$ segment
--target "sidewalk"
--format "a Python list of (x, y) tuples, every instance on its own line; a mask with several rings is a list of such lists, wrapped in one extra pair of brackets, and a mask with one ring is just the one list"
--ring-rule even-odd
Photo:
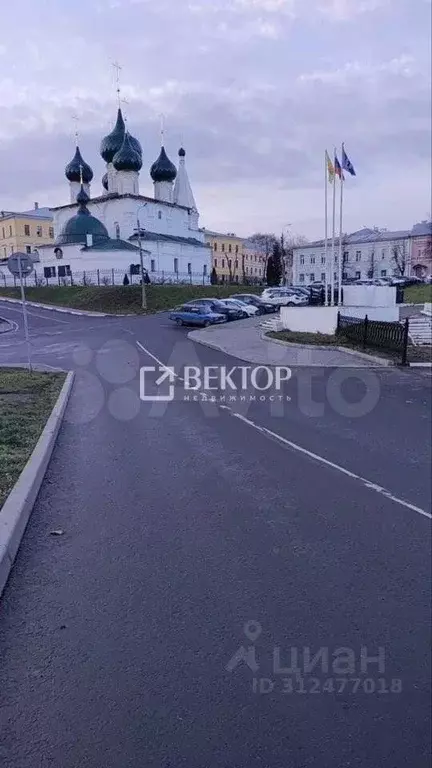
[(263, 317), (248, 319), (188, 332), (188, 338), (193, 341), (216, 349), (244, 361), (260, 365), (273, 365), (333, 367), (382, 367), (374, 358), (370, 361), (354, 353), (342, 351), (334, 348), (313, 348), (300, 345), (286, 345), (263, 337), (262, 325)]

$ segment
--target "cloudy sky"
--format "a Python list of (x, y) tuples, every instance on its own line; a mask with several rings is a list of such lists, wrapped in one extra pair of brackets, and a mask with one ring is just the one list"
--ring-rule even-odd
[(128, 103), (124, 107), (130, 130), (143, 144), (144, 166), (141, 176), (141, 192), (152, 194), (148, 168), (158, 154), (160, 115), (165, 114), (167, 151), (175, 160), (179, 144), (184, 141), (189, 171), (204, 226), (248, 234), (258, 229), (278, 232), (289, 223), (293, 232), (312, 238), (323, 236), (324, 150), (344, 142), (359, 175), (346, 183), (345, 229), (376, 225), (391, 228), (406, 228), (431, 214), (430, 163), (430, 0), (73, 0), (14, 0), (3, 7), (0, 34), (0, 209), (25, 209), (37, 199), (42, 206), (69, 202), (64, 167), (74, 153), (74, 115), (78, 115), (82, 154), (94, 169), (93, 194), (99, 194), (103, 166), (98, 146), (115, 118), (116, 100), (112, 61), (122, 63), (122, 94)]

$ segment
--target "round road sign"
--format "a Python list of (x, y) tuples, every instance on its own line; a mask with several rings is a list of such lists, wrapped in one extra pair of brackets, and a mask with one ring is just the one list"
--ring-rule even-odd
[(19, 252), (13, 254), (9, 257), (7, 262), (9, 270), (14, 276), (19, 277), (21, 271), (22, 278), (28, 276), (33, 270), (33, 262), (31, 258), (28, 254)]

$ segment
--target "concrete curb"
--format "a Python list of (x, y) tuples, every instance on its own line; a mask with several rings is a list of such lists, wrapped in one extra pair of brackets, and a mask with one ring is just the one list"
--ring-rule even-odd
[(260, 337), (266, 340), (280, 345), (289, 347), (316, 350), (337, 350), (337, 351), (353, 355), (385, 367), (394, 366), (397, 364), (392, 360), (391, 360), (352, 349), (342, 346), (323, 345), (323, 346), (318, 345), (298, 344), (277, 339), (269, 338), (265, 332)]
[(0, 596), (5, 587), (34, 505), (47, 469), (67, 405), (72, 389), (74, 378), (74, 372), (70, 371), (67, 376), (57, 401), (34, 449), (18, 480), (6, 500), (0, 512)]
[[(61, 313), (81, 316), (110, 317), (120, 317), (126, 315), (118, 315), (106, 313), (79, 310), (58, 306), (29, 301), (26, 301), (26, 305), (47, 310), (56, 311)], [(20, 299), (15, 299), (8, 297), (3, 297), (0, 293), (0, 301), (17, 304), (21, 304), (22, 303)]]
[(409, 365), (409, 367), (416, 368), (432, 368), (432, 363), (430, 362), (410, 362)]
[[(218, 344), (200, 338), (196, 338), (191, 335), (196, 331), (192, 331), (187, 334), (187, 338), (192, 341), (234, 357), (245, 362), (251, 363), (250, 358), (244, 357), (239, 353), (229, 352)], [(329, 351), (329, 347), (319, 347), (315, 345), (299, 345), (268, 338), (264, 334), (260, 334), (260, 338), (269, 344), (274, 343), (284, 346), (315, 350), (317, 349)], [(327, 365), (322, 363), (290, 363), (291, 368), (312, 368), (316, 367), (321, 368), (333, 368), (338, 367), (334, 362)], [(372, 363), (371, 367), (381, 367), (381, 365), (393, 365), (392, 361), (388, 361), (382, 362), (382, 358), (374, 358), (368, 355), (359, 355), (365, 358)], [(333, 349), (343, 352), (347, 351), (344, 347), (331, 347)], [(277, 363), (264, 363), (268, 365), (277, 365)], [(351, 366), (344, 366), (355, 368), (355, 363)], [(354, 350), (351, 354), (356, 354)], [(252, 364), (258, 365), (257, 362)], [(376, 365), (373, 364), (376, 360)]]

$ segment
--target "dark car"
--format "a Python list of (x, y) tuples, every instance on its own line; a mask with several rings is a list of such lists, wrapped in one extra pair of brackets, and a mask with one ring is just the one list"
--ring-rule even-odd
[(256, 306), (258, 310), (258, 314), (262, 314), (273, 313), (279, 309), (276, 305), (264, 301), (257, 296), (253, 294), (235, 294), (231, 296), (231, 298), (240, 300), (244, 303), (249, 304)]
[(230, 307), (226, 305), (218, 299), (209, 297), (211, 298), (205, 298), (192, 301), (195, 306), (201, 306), (209, 308), (212, 311), (216, 313), (225, 315), (226, 319), (230, 321), (242, 319), (248, 316), (240, 308)]

